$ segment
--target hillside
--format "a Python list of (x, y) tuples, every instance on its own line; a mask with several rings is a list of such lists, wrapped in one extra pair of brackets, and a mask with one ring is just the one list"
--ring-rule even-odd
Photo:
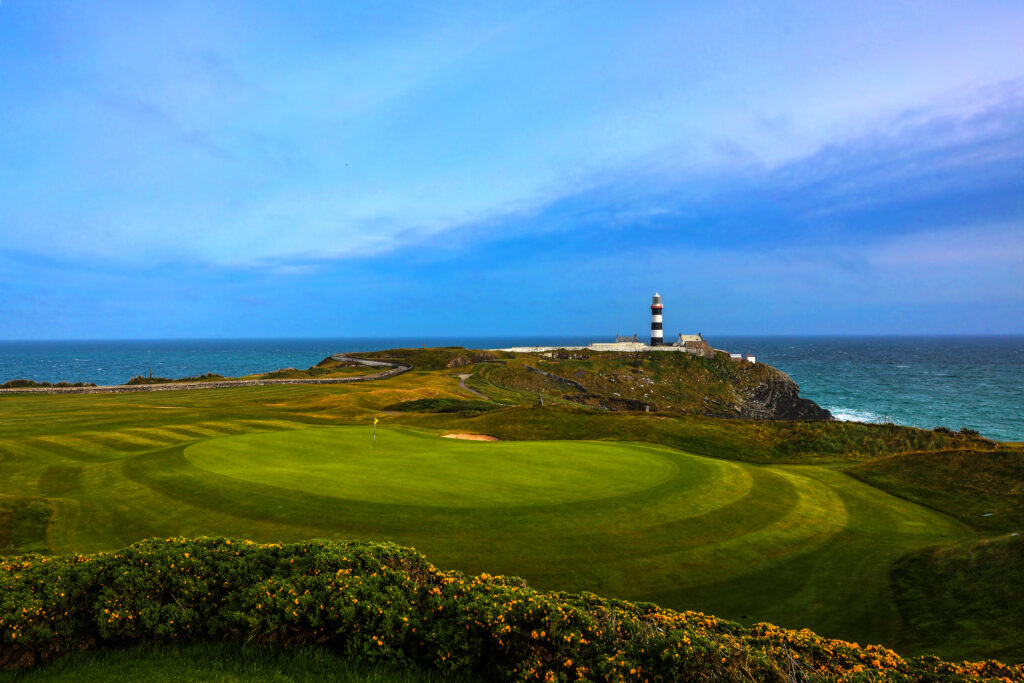
[[(522, 576), (542, 590), (595, 591), (613, 598), (656, 601), (666, 608), (702, 610), (749, 626), (761, 620), (793, 628), (809, 627), (824, 635), (897, 647), (904, 653), (945, 652), (954, 635), (933, 644), (915, 639), (903, 627), (891, 584), (891, 568), (901, 557), (935, 546), (970, 546), (987, 530), (955, 519), (936, 503), (907, 496), (894, 465), (890, 489), (853, 479), (836, 466), (883, 461), (890, 455), (936, 451), (951, 459), (971, 450), (980, 459), (997, 445), (968, 434), (823, 420), (803, 421), (720, 418), (675, 411), (614, 410), (570, 399), (573, 391), (551, 391), (541, 407), (529, 389), (502, 388), (478, 378), (494, 368), (545, 361), (555, 370), (561, 361), (461, 349), (405, 349), (377, 354), (414, 364), (415, 371), (365, 383), (256, 386), (132, 394), (0, 395), (0, 552), (10, 554), (109, 551), (146, 537), (227, 534), (259, 541), (294, 541), (313, 537), (385, 539), (420, 548), (445, 568)], [(490, 435), (500, 442), (470, 442), (438, 437), (451, 433)], [(952, 469), (931, 486), (942, 492), (962, 476)], [(1011, 477), (1013, 470), (993, 470), (993, 478)], [(475, 397), (462, 382), (492, 398)]]
[(913, 642), (940, 649), (952, 657), (981, 657), (1024, 661), (1020, 634), (1024, 631), (1024, 536), (1016, 532), (1008, 535), (967, 544), (929, 548), (908, 554), (893, 566), (891, 578), (896, 601), (902, 618), (908, 626), (907, 631)]
[[(698, 436), (724, 450), (758, 442), (768, 428), (778, 446), (799, 447), (790, 423), (714, 420), (690, 416), (663, 420), (647, 414), (592, 412), (579, 408), (508, 408), (471, 415), (439, 413), (387, 415), (378, 427), (375, 446), (368, 423), (330, 426), (333, 414), (349, 401), (374, 400), (388, 406), (412, 384), (434, 379), (428, 374), (403, 378), (394, 390), (301, 386), (202, 391), (145, 397), (167, 408), (141, 408), (137, 398), (120, 395), (22, 398), (18, 437), (0, 440), (8, 455), (0, 463), (2, 493), (19, 495), (8, 522), (13, 546), (53, 552), (110, 550), (147, 536), (228, 533), (265, 541), (325, 537), (389, 539), (422, 549), (446, 568), (520, 575), (546, 590), (590, 590), (625, 599), (654, 600), (667, 607), (700, 610), (747, 623), (767, 621), (854, 640), (898, 645), (902, 640), (888, 588), (889, 566), (905, 553), (951, 540), (971, 541), (971, 533), (947, 517), (879, 491), (830, 468), (755, 466), (660, 445), (630, 442), (622, 424), (666, 426), (655, 438)], [(439, 438), (444, 430), (398, 428), (397, 421), (431, 421), (452, 431), (489, 432), (464, 426), (489, 418), (492, 426), (525, 427), (524, 417), (555, 431), (564, 415), (574, 429), (609, 428), (608, 441), (568, 440), (473, 442)], [(886, 435), (887, 429), (820, 421), (810, 426)], [(93, 407), (108, 421), (102, 430), (73, 428)], [(28, 407), (41, 409), (37, 428)], [(733, 441), (719, 443), (718, 435), (732, 433)]]
[(262, 545), (230, 538), (148, 540), (111, 554), (0, 558), (0, 668), (14, 668), (83, 648), (126, 643), (223, 641), (325, 645), (355, 662), (411, 666), (452, 674), (507, 681), (629, 680), (661, 681), (976, 680), (1024, 681), (1024, 669), (995, 662), (951, 663), (933, 657), (905, 658), (885, 648), (822, 638), (808, 631), (791, 631), (764, 623), (746, 627), (697, 612), (677, 612), (646, 603), (633, 603), (585, 594), (540, 592), (518, 578), (439, 571), (417, 552), (391, 544), (318, 540), (289, 545)]
[(847, 472), (853, 477), (896, 495), (941, 511), (979, 529), (991, 532), (1024, 532), (1024, 449), (1004, 447), (994, 450), (961, 450), (895, 454), (850, 468)]
[(427, 414), (407, 414), (395, 419), (404, 424), (425, 428), (475, 432), (493, 435), (506, 440), (626, 440), (656, 443), (711, 457), (751, 462), (780, 464), (843, 463), (870, 461), (889, 454), (967, 448), (978, 450), (996, 447), (989, 441), (968, 435), (944, 433), (894, 425), (828, 421), (778, 421), (713, 418), (682, 414), (651, 414), (622, 411), (610, 411), (566, 402), (552, 405), (509, 406), (482, 414), (476, 410), (442, 416)]
[(821, 420), (830, 418), (829, 413), (812, 402), (799, 396), (799, 388), (787, 375), (767, 365), (730, 361), (728, 355), (720, 352), (709, 358), (683, 353), (661, 352), (622, 353), (578, 350), (523, 354), (450, 348), (422, 350), (396, 350), (374, 354), (358, 354), (376, 358), (398, 358), (419, 368), (431, 370), (476, 365), (471, 386), (499, 400), (545, 397), (556, 402), (569, 402), (616, 411), (650, 411), (681, 412), (720, 417), (756, 419)]

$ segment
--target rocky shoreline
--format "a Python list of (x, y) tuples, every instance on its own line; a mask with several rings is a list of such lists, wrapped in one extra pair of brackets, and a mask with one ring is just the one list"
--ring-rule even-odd
[(830, 412), (813, 401), (799, 396), (799, 386), (785, 373), (775, 368), (770, 368), (777, 376), (768, 381), (762, 382), (751, 389), (737, 393), (742, 402), (738, 416), (746, 419), (795, 420), (830, 420), (835, 419)]

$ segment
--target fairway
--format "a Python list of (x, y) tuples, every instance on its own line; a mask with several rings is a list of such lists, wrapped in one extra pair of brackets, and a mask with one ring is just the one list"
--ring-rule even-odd
[(379, 429), (375, 448), (370, 428), (336, 427), (288, 432), (252, 434), (206, 440), (187, 448), (184, 454), (191, 464), (213, 473), (302, 492), (372, 502), (439, 506), (490, 507), (560, 503), (610, 497), (647, 489), (676, 475), (677, 465), (652, 447), (590, 442), (488, 442), (449, 440), (406, 430)]
[[(591, 591), (611, 597), (652, 601), (670, 608), (702, 611), (747, 623), (766, 621), (862, 642), (908, 645), (890, 590), (889, 570), (906, 553), (936, 544), (976, 539), (976, 534), (955, 519), (890, 495), (824, 465), (764, 465), (700, 456), (667, 446), (626, 441), (546, 440), (478, 442), (441, 438), (446, 429), (411, 429), (387, 420), (378, 425), (376, 451), (370, 422), (336, 424), (340, 417), (458, 384), (437, 374), (410, 373), (391, 387), (253, 387), (243, 391), (222, 389), (146, 396), (27, 397), (3, 401), (6, 417), (0, 427), (0, 541), (9, 551), (88, 552), (117, 548), (145, 537), (229, 535), (263, 541), (291, 541), (319, 537), (389, 540), (417, 548), (439, 567), (519, 576), (542, 590)], [(664, 429), (676, 423), (654, 418), (649, 425)]]

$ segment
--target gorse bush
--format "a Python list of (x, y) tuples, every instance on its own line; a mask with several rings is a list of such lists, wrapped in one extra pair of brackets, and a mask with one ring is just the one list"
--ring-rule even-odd
[(934, 658), (903, 659), (887, 649), (823, 639), (807, 631), (794, 632), (764, 624), (748, 628), (698, 613), (663, 610), (654, 605), (603, 599), (590, 594), (539, 593), (518, 579), (439, 571), (413, 550), (386, 543), (332, 541), (263, 545), (223, 538), (149, 540), (109, 555), (4, 558), (0, 563), (0, 667), (19, 667), (71, 650), (108, 643), (177, 642), (232, 638), (269, 643), (321, 643), (356, 660), (401, 666), (410, 664), (498, 680), (550, 681), (583, 680), (896, 680), (954, 681), (967, 678), (1024, 681), (1024, 669), (993, 662), (954, 665)]

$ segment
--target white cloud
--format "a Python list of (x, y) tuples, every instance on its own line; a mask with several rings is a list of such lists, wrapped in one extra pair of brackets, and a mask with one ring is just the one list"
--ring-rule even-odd
[(936, 112), (932, 104), (953, 89), (962, 94), (941, 107), (968, 116), (998, 96), (977, 86), (1021, 75), (1016, 39), (1022, 16), (1011, 11), (961, 12), (954, 31), (949, 10), (910, 8), (868, 11), (857, 3), (820, 7), (812, 3), (781, 14), (774, 9), (706, 10), (676, 7), (648, 12), (604, 6), (552, 8), (537, 16), (499, 9), (418, 11), (409, 17), (346, 16), (320, 33), (315, 22), (275, 25), (273, 16), (259, 15), (242, 22), (228, 9), (138, 11), (82, 25), (67, 44), (61, 75), (77, 83), (42, 95), (11, 111), (10, 141), (0, 133), (0, 154), (28, 138), (38, 151), (15, 172), (1, 172), (0, 247), (56, 251), (68, 256), (120, 259), (187, 258), (234, 266), (378, 254), (475, 224), (501, 231), (500, 217), (528, 212), (608, 181), (661, 184), (782, 167), (828, 147), (884, 133), (898, 140)]

